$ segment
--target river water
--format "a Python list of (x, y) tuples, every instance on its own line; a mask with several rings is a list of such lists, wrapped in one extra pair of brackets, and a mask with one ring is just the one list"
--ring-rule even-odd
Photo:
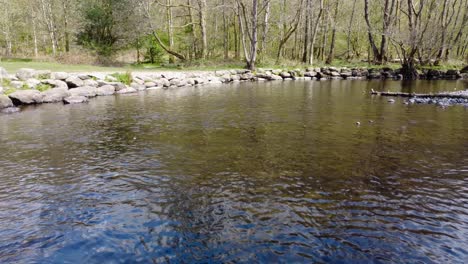
[(433, 105), (404, 105), (402, 98), (391, 104), (385, 98), (369, 96), (370, 89), (413, 92), (429, 92), (468, 88), (467, 82), (330, 81), (318, 82), (288, 82), (250, 83), (150, 91), (133, 95), (104, 97), (91, 100), (89, 104), (65, 106), (54, 104), (29, 107), (17, 114), (0, 116), (0, 263), (213, 263), (228, 262), (251, 263), (265, 262), (412, 263), (466, 263), (468, 258), (468, 109), (460, 105), (444, 109)]

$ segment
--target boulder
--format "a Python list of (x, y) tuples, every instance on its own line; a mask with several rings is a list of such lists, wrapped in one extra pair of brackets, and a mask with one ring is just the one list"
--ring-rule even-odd
[(78, 74), (78, 75), (77, 77), (84, 81), (84, 80), (88, 80), (91, 79), (91, 76), (87, 74)]
[(282, 80), (284, 79), (280, 76), (276, 75), (271, 75), (270, 80)]
[(16, 107), (9, 107), (7, 108), (1, 109), (0, 112), (4, 114), (9, 114), (16, 113), (20, 111), (20, 108)]
[(1, 94), (0, 95), (0, 109), (11, 107), (13, 107), (14, 106), (12, 101), (8, 96)]
[(89, 86), (81, 86), (83, 87), (74, 88), (69, 90), (71, 96), (78, 96), (93, 97), (97, 96), (97, 88)]
[(98, 87), (97, 90), (97, 96), (106, 96), (115, 94), (115, 87), (111, 85), (103, 85), (105, 86)]
[(341, 72), (341, 77), (346, 78), (348, 78), (352, 76), (352, 72), (350, 71), (348, 72)]
[(171, 79), (170, 82), (170, 86), (178, 86), (181, 81), (182, 80), (177, 79), (179, 78), (173, 78), (175, 79)]
[(84, 96), (71, 96), (63, 99), (64, 104), (75, 104), (84, 103), (88, 102), (88, 98)]
[(87, 86), (98, 87), (99, 83), (98, 85), (98, 82), (92, 79), (87, 79), (83, 81), (83, 86)]
[(304, 76), (307, 77), (315, 77), (317, 76), (317, 72), (313, 71), (308, 71), (304, 73)]
[(133, 79), (133, 83), (134, 82), (138, 84), (143, 85), (145, 84), (145, 81), (138, 77), (134, 77)]
[(42, 80), (45, 79), (50, 79), (51, 77), (51, 71), (47, 70), (38, 70), (40, 71), (35, 71), (34, 74), (34, 78)]
[(12, 101), (14, 105), (24, 105), (37, 104), (42, 103), (43, 99), (43, 94), (40, 92), (36, 90), (21, 90), (12, 93), (9, 96)]
[(18, 89), (23, 88), (23, 87), (25, 84), (24, 82), (20, 81), (11, 81), (10, 84), (11, 87)]
[(250, 80), (254, 77), (252, 73), (248, 72), (240, 75), (240, 80), (245, 80), (243, 81), (247, 80)]
[(136, 90), (138, 91), (142, 91), (146, 89), (146, 86), (135, 82), (132, 82), (130, 86)]
[(449, 76), (455, 76), (460, 74), (460, 71), (456, 70), (447, 70), (447, 72), (445, 74)]
[(51, 85), (53, 88), (57, 88), (66, 89), (68, 90), (68, 85), (64, 81), (58, 80), (45, 80), (43, 81), (42, 82), (42, 83)]
[[(209, 83), (212, 84), (221, 84), (223, 83), (221, 78), (217, 77), (209, 77)], [(252, 77), (253, 79), (253, 74)]]
[(26, 80), (25, 84), (31, 89), (35, 89), (36, 87), (37, 86), (41, 84), (41, 81), (40, 81), (36, 79), (29, 79), (27, 80)]
[(35, 72), (35, 70), (26, 68), (23, 68), (19, 70), (18, 71), (16, 74), (17, 78), (24, 81), (28, 79), (34, 78)]
[(67, 84), (69, 88), (74, 88), (79, 87), (84, 85), (84, 84), (83, 80), (76, 76), (69, 76), (65, 81)]
[(144, 84), (146, 88), (155, 87), (156, 87), (159, 85), (154, 82), (149, 81), (151, 82), (149, 82), (145, 82)]
[(117, 78), (114, 77), (110, 75), (107, 75), (105, 78), (106, 81), (113, 82), (117, 82), (118, 81)]
[(127, 88), (117, 91), (118, 94), (125, 94), (134, 93), (138, 91), (135, 88), (131, 87), (127, 87)]
[(64, 98), (66, 98), (70, 96), (70, 91), (69, 93), (68, 89), (60, 88), (53, 88), (55, 89), (50, 89), (42, 93), (43, 95), (43, 103), (53, 103), (62, 102)]
[(3, 79), (9, 79), (10, 77), (8, 73), (4, 68), (0, 67), (0, 80)]
[(103, 82), (105, 83), (99, 82), (99, 86), (110, 85), (114, 86), (115, 90), (118, 91), (122, 90), (128, 87), (124, 84), (119, 82)]
[(339, 77), (342, 75), (336, 70), (332, 71), (331, 70), (330, 75), (333, 77)]
[(62, 81), (67, 79), (69, 76), (69, 74), (65, 72), (55, 72), (51, 74), (51, 78), (57, 80), (62, 80)]
[(163, 78), (162, 79), (158, 80), (162, 83), (163, 87), (167, 87), (171, 86), (171, 82), (167, 79)]

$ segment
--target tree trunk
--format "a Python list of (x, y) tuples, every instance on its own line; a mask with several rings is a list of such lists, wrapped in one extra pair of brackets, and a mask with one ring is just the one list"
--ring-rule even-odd
[(207, 45), (208, 47), (207, 38), (206, 18), (206, 0), (198, 0), (199, 6), (199, 20), (200, 25), (202, 42), (201, 53), (200, 55), (201, 59), (206, 59), (207, 55)]
[(255, 70), (255, 65), (257, 56), (258, 34), (258, 0), (252, 0), (252, 27), (251, 46), (250, 57), (248, 62), (247, 63), (248, 68), (251, 70)]
[(330, 46), (330, 48), (327, 60), (326, 59), (326, 64), (330, 64), (333, 62), (335, 54), (335, 50), (336, 34), (336, 27), (338, 15), (339, 7), (340, 0), (336, 0), (335, 11), (333, 21), (332, 38)]
[(352, 28), (354, 20), (356, 5), (357, 0), (354, 0), (353, 3), (352, 11), (351, 16), (348, 27), (347, 36), (347, 54), (346, 59), (348, 60), (352, 57), (350, 56), (351, 44), (351, 36)]
[[(166, 8), (166, 12), (167, 28), (166, 28), (169, 40), (169, 43), (168, 50), (172, 50), (173, 48), (174, 43), (173, 36), (173, 32), (172, 9), (171, 4), (172, 6), (172, 0), (166, 0), (167, 7)], [(169, 56), (169, 63), (174, 63), (175, 61), (174, 56)], [(168, 52), (172, 55), (174, 55), (170, 53), (171, 52)]]
[(303, 51), (302, 62), (307, 63), (309, 57), (308, 55), (309, 45), (310, 29), (311, 23), (310, 14), (312, 10), (311, 9), (311, 1), (313, 0), (306, 0), (306, 6), (305, 13), (306, 11), (305, 18), (305, 23), (304, 42)]
[(268, 34), (269, 26), (270, 6), (271, 1), (269, 0), (265, 0), (267, 1), (265, 9), (264, 22), (263, 32), (262, 36), (260, 53), (262, 54), (265, 52), (266, 48), (267, 34)]
[(315, 43), (319, 25), (320, 25), (321, 17), (323, 13), (324, 5), (324, 0), (320, 0), (319, 14), (318, 14), (315, 22), (314, 27), (312, 34), (311, 44), (310, 51), (310, 55), (309, 64), (312, 65), (313, 65), (314, 61), (314, 55)]
[(368, 34), (369, 44), (373, 52), (374, 62), (381, 61), (382, 61), (382, 58), (380, 53), (375, 43), (375, 41), (372, 32), (373, 30), (370, 22), (369, 15), (369, 5), (368, 0), (364, 0), (364, 15), (368, 30)]
[(62, 0), (62, 8), (64, 24), (64, 29), (65, 47), (65, 51), (68, 53), (70, 50), (70, 42), (68, 24), (68, 8), (69, 10), (67, 3), (68, 5), (68, 0)]
[(223, 14), (223, 31), (224, 35), (223, 42), (224, 54), (224, 58), (225, 60), (229, 59), (229, 40), (228, 21), (227, 22), (228, 17), (226, 15), (226, 5), (225, 0), (222, 1), (223, 7), (222, 6)]

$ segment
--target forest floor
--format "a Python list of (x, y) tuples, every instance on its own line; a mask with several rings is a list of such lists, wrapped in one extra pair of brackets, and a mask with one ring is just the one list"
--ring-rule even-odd
[[(159, 71), (211, 71), (218, 70), (239, 69), (244, 68), (244, 64), (241, 62), (208, 62), (203, 64), (181, 65), (165, 65), (165, 66), (150, 64), (130, 64), (118, 67), (114, 66), (109, 67), (83, 64), (63, 64), (56, 62), (24, 61), (0, 61), (0, 67), (5, 68), (8, 72), (13, 73), (22, 68), (31, 68), (37, 70), (65, 71), (68, 72), (106, 72)], [(380, 68), (387, 67), (395, 69), (399, 68), (400, 64), (394, 63), (383, 65), (371, 65), (365, 62), (350, 63), (338, 62), (331, 65), (318, 64), (313, 67), (333, 66), (340, 68), (344, 67), (353, 68)], [(263, 65), (259, 64), (258, 68), (279, 69), (288, 69), (303, 68), (308, 67), (305, 65), (298, 64), (296, 65), (289, 64), (281, 65)], [(461, 69), (459, 65), (441, 65), (443, 66), (429, 67), (436, 69)]]

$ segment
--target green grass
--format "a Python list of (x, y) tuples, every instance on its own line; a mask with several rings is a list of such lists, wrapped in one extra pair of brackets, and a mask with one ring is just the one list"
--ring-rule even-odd
[(127, 85), (130, 85), (132, 81), (132, 75), (130, 71), (128, 71), (124, 73), (114, 73), (110, 75), (114, 77), (118, 80), (116, 81), (123, 83)]
[(38, 84), (40, 85), (36, 86), (36, 90), (40, 91), (41, 92), (47, 91), (48, 90), (52, 88), (52, 86), (48, 84)]
[[(29, 59), (19, 60), (9, 60), (1, 59), (0, 66), (4, 68), (9, 72), (14, 73), (22, 68), (30, 68), (38, 70), (64, 71), (69, 72), (116, 72), (123, 73), (131, 71), (211, 71), (218, 70), (241, 69), (246, 65), (243, 61), (237, 61), (233, 60), (225, 61), (195, 61), (184, 64), (168, 64), (164, 65), (142, 64), (129, 64), (122, 67), (110, 67), (90, 65), (83, 64), (79, 65), (62, 64), (54, 62), (48, 62), (30, 61)], [(388, 67), (394, 69), (401, 67), (398, 63), (391, 63), (384, 65), (370, 65), (366, 62), (358, 61), (351, 62), (343, 61), (337, 59), (332, 65), (327, 65), (323, 63), (318, 63), (312, 66), (292, 61), (283, 60), (280, 64), (275, 64), (274, 60), (269, 60), (265, 59), (257, 64), (257, 68), (274, 69), (285, 69), (292, 70), (298, 68), (332, 66), (336, 67), (359, 68), (381, 68)], [(449, 63), (440, 66), (420, 67), (423, 69), (438, 69), (443, 70), (459, 68), (464, 68), (458, 64)]]
[(11, 62), (7, 61), (0, 61), (0, 66), (6, 69), (9, 73), (13, 73), (17, 72), (20, 68), (30, 68), (38, 70), (64, 71), (71, 72), (108, 72), (125, 71), (125, 68), (113, 67), (105, 67), (89, 65), (71, 65), (63, 64), (52, 62), (43, 62), (31, 61), (33, 62), (15, 61)]

